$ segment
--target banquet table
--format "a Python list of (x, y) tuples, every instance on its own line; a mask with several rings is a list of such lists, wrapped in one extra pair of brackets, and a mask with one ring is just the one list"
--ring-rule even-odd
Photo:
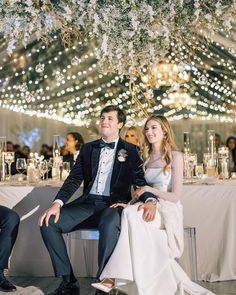
[[(183, 185), (182, 201), (184, 212), (184, 226), (196, 227), (197, 256), (198, 264), (198, 279), (203, 280), (213, 281), (232, 280), (236, 278), (236, 182), (231, 180), (208, 184), (199, 184)], [(41, 186), (14, 186), (0, 185), (0, 204), (14, 209), (21, 216), (21, 222), (18, 237), (11, 258), (10, 275), (52, 276), (53, 272), (49, 256), (42, 240), (37, 222), (39, 214), (49, 206), (54, 198), (61, 184), (50, 186), (45, 183)], [(90, 275), (95, 275), (97, 266), (97, 241), (86, 241), (77, 239), (72, 235), (70, 246), (71, 258), (72, 265), (77, 276), (88, 276), (86, 262), (89, 256)], [(75, 194), (74, 198), (81, 194), (81, 188)], [(85, 256), (85, 249), (87, 252)]]
[(198, 265), (198, 278), (201, 280), (213, 281), (234, 280), (236, 279), (236, 180), (228, 180), (222, 181), (218, 180), (217, 182), (211, 182), (207, 184), (199, 184), (183, 185), (182, 202), (184, 210), (184, 224), (196, 228), (197, 253)]
[[(29, 185), (0, 185), (0, 204), (9, 208), (13, 208), (19, 215), (21, 219), (17, 240), (13, 249), (10, 261), (9, 275), (26, 276), (53, 276), (53, 271), (50, 259), (41, 237), (38, 221), (39, 214), (49, 207), (53, 200), (61, 185), (61, 183), (52, 184), (48, 185), (46, 181), (45, 183), (38, 184), (33, 186)], [(77, 242), (76, 247), (77, 252), (73, 251), (71, 259), (76, 262), (80, 261), (80, 267), (76, 267), (76, 275), (81, 276), (86, 276), (86, 272), (83, 252), (84, 244)], [(73, 197), (74, 198), (80, 195), (83, 189), (79, 189)], [(84, 243), (85, 241), (80, 241)], [(66, 235), (65, 238), (67, 240)]]

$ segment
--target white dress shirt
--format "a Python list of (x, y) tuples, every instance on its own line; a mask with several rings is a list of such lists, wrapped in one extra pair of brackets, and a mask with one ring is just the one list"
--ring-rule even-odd
[[(110, 185), (114, 162), (116, 149), (119, 137), (114, 141), (115, 145), (114, 149), (107, 147), (102, 148), (101, 150), (98, 169), (96, 177), (91, 189), (90, 194), (109, 196), (110, 196)], [(106, 142), (105, 139), (104, 142)]]
[[(101, 150), (97, 174), (89, 194), (99, 195), (110, 196), (110, 185), (113, 168), (113, 166), (115, 158), (116, 150), (119, 138), (118, 137), (115, 141), (114, 139), (115, 145), (114, 149), (112, 149), (108, 147), (103, 147)], [(56, 199), (53, 203), (59, 203), (62, 207), (64, 203), (59, 199)], [(102, 141), (106, 142), (104, 139)]]

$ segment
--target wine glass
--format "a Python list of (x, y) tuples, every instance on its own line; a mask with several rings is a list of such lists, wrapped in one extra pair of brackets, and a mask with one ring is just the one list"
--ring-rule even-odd
[(62, 180), (64, 181), (68, 176), (70, 172), (70, 162), (63, 162), (62, 164), (61, 179)]
[(8, 166), (8, 177), (7, 177), (9, 181), (11, 178), (11, 164), (14, 162), (15, 158), (15, 152), (5, 152), (4, 155), (4, 160), (5, 162)]
[(45, 173), (47, 173), (48, 169), (48, 164), (46, 160), (39, 162), (38, 169), (39, 173), (42, 178), (42, 180), (45, 180)]
[(197, 164), (195, 168), (195, 172), (196, 176), (200, 179), (202, 179), (204, 174), (204, 168), (202, 163), (198, 164)]
[(19, 177), (19, 181), (22, 181), (23, 179), (23, 173), (26, 172), (27, 168), (26, 159), (24, 158), (19, 158), (17, 159), (16, 160), (16, 170), (22, 175)]
[(191, 181), (193, 181), (193, 175), (194, 169), (197, 164), (197, 154), (193, 153), (191, 154), (189, 154), (188, 159), (188, 165), (191, 177)]

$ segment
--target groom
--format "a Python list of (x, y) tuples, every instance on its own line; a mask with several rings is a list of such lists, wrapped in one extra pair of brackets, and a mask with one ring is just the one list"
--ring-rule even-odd
[[(101, 111), (99, 127), (101, 136), (101, 139), (83, 145), (75, 164), (71, 172), (58, 193), (52, 206), (41, 215), (39, 222), (43, 239), (50, 255), (56, 276), (62, 276), (62, 281), (59, 287), (51, 294), (55, 295), (66, 294), (79, 294), (79, 289), (75, 284), (76, 280), (70, 263), (63, 238), (61, 233), (68, 233), (80, 228), (96, 227), (99, 231), (100, 235), (98, 250), (98, 271), (97, 276), (98, 278), (112, 253), (119, 237), (121, 209), (117, 208), (109, 208), (113, 203), (126, 203), (130, 201), (131, 197), (131, 186), (142, 186), (146, 185), (140, 157), (138, 151), (135, 146), (126, 142), (119, 138), (119, 134), (126, 121), (126, 114), (117, 106), (111, 105), (106, 107)], [(65, 204), (82, 183), (84, 182), (83, 195), (71, 203)], [(145, 202), (148, 198), (154, 196), (149, 193), (144, 193), (139, 200)]]

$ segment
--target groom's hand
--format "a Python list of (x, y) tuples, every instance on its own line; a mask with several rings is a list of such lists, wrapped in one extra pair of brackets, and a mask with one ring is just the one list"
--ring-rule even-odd
[(156, 205), (152, 202), (148, 202), (143, 204), (138, 207), (138, 211), (142, 210), (143, 208), (143, 217), (144, 221), (149, 222), (154, 220), (156, 213)]
[(57, 223), (59, 219), (60, 215), (60, 207), (61, 207), (59, 203), (54, 203), (51, 207), (44, 212), (39, 218), (38, 224), (40, 225), (38, 226), (42, 226), (45, 221), (46, 226), (50, 225), (49, 224), (49, 220), (52, 215), (55, 216), (54, 222)]

